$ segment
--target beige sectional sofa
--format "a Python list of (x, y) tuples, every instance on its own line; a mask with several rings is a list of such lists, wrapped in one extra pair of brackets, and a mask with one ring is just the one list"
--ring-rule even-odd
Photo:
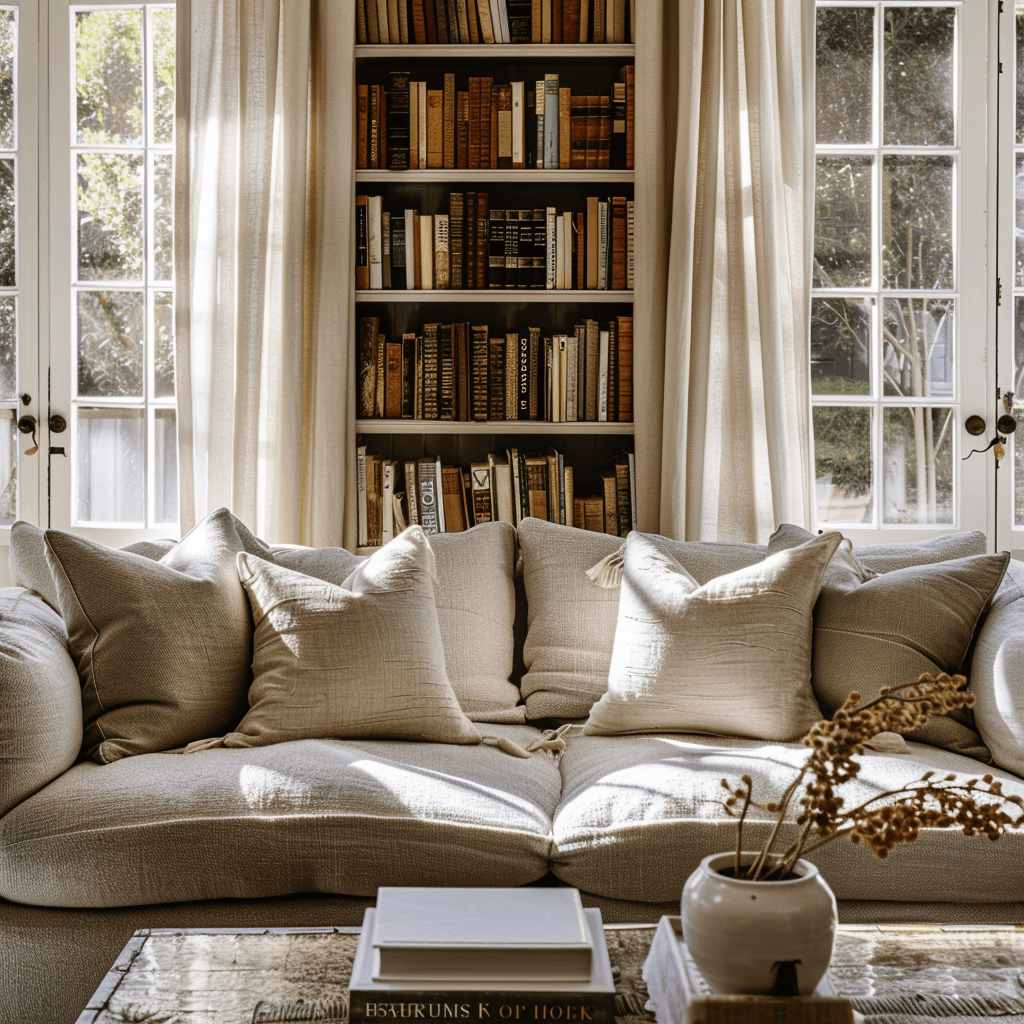
[[(99, 686), (83, 702), (82, 620), (103, 636), (88, 603), (99, 595), (154, 632), (174, 638), (184, 698), (172, 711), (191, 728), (184, 742), (235, 728), (203, 729), (210, 706), (195, 673), (218, 659), (192, 601), (174, 605), (172, 576), (163, 611), (159, 572), (176, 564), (173, 541), (110, 553), (18, 524), (12, 536), (12, 572), (24, 586), (0, 592), (0, 1021), (72, 1022), (135, 927), (357, 924), (379, 885), (573, 885), (611, 921), (653, 921), (676, 910), (683, 882), (704, 856), (731, 847), (735, 824), (722, 812), (720, 779), (749, 773), (761, 794), (786, 784), (804, 749), (798, 742), (677, 729), (605, 736), (585, 727), (592, 706), (608, 686), (622, 585), (599, 586), (587, 573), (604, 558), (615, 564), (621, 540), (530, 519), (516, 529), (500, 523), (430, 539), (436, 566), (435, 610), (452, 692), (484, 742), (413, 742), (408, 739), (308, 738), (256, 745), (147, 751), (111, 757)], [(977, 708), (949, 731), (911, 737), (902, 753), (868, 753), (854, 794), (866, 795), (929, 771), (1001, 778), (1006, 792), (1024, 794), (1024, 563), (994, 564), (981, 534), (955, 534), (926, 544), (838, 550), (824, 576), (852, 557), (864, 568), (858, 586), (878, 575), (889, 587), (871, 657), (968, 673)], [(1015, 831), (994, 844), (945, 830), (928, 830), (884, 862), (846, 842), (831, 843), (815, 858), (848, 920), (1024, 921), (1024, 834)], [(217, 555), (234, 562), (240, 550), (283, 569), (340, 586), (361, 562), (347, 551), (266, 546), (231, 519), (238, 545)], [(699, 585), (764, 564), (770, 550), (758, 545), (690, 543), (653, 539)], [(956, 616), (968, 645), (955, 656), (942, 636), (916, 643), (913, 630), (927, 638), (945, 613)], [(870, 659), (848, 669), (858, 688), (885, 681)], [(217, 722), (238, 722), (251, 676)], [(147, 662), (128, 634), (117, 653), (130, 666)], [(801, 542), (800, 532), (779, 531), (770, 554)], [(928, 603), (939, 592), (953, 595), (938, 613)], [(222, 618), (206, 609), (213, 637)]]

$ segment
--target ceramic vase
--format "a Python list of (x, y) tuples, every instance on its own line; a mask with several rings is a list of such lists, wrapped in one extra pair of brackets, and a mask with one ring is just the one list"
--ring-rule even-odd
[[(725, 994), (792, 994), (794, 970), (796, 992), (810, 995), (826, 971), (831, 958), (838, 912), (834, 895), (813, 864), (798, 859), (788, 879), (748, 881), (721, 874), (720, 869), (732, 870), (735, 853), (723, 853), (704, 858), (685, 884), (681, 900), (683, 939), (691, 956), (713, 990)], [(741, 866), (753, 863), (756, 853), (742, 853)]]

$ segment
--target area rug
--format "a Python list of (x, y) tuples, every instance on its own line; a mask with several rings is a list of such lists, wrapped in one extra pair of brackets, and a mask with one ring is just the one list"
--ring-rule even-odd
[[(235, 931), (225, 930), (157, 930), (137, 932), (80, 1019), (79, 1024), (285, 1024), (308, 1021), (347, 1022), (347, 987), (358, 937), (354, 929), (279, 929)], [(867, 1024), (915, 1024), (940, 1018), (945, 1024), (991, 1020), (1024, 1024), (1024, 926), (997, 926), (975, 929), (956, 927), (847, 926), (840, 929), (829, 975), (834, 993), (849, 998)], [(604, 931), (616, 985), (617, 1024), (645, 1024), (656, 1019), (645, 1007), (647, 992), (641, 973), (656, 927), (608, 925)]]

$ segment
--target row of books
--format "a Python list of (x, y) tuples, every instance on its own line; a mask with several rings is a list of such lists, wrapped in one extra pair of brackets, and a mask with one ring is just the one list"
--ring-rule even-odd
[(489, 453), (486, 461), (474, 462), (464, 467), (443, 465), (440, 456), (426, 456), (400, 461), (370, 454), (364, 444), (357, 447), (357, 505), (358, 545), (377, 546), (386, 543), (409, 525), (420, 524), (427, 533), (460, 532), (485, 522), (504, 521), (516, 525), (529, 516), (623, 537), (636, 525), (635, 464), (632, 452), (615, 459), (612, 467), (600, 471), (601, 494), (575, 496), (573, 468), (565, 464), (563, 455), (554, 450), (546, 454), (529, 454), (510, 447), (502, 454)]
[(635, 145), (635, 68), (631, 63), (622, 68), (608, 95), (581, 94), (562, 84), (557, 73), (549, 73), (534, 81), (495, 82), (492, 76), (469, 76), (461, 90), (455, 72), (444, 72), (442, 88), (430, 88), (426, 80), (411, 80), (410, 71), (390, 70), (388, 85), (361, 83), (356, 87), (356, 169), (544, 169), (633, 169)]
[(488, 193), (458, 193), (449, 193), (448, 213), (424, 214), (410, 207), (399, 213), (384, 209), (382, 196), (357, 195), (355, 287), (360, 290), (395, 289), (555, 289), (632, 290), (634, 272), (634, 201), (623, 197), (586, 197), (586, 211), (559, 211), (554, 207), (519, 210), (490, 208)]
[(359, 319), (357, 401), (357, 418), (472, 421), (629, 422), (633, 420), (633, 317), (619, 316), (602, 325), (592, 318), (574, 326), (572, 332), (544, 336), (537, 326), (492, 337), (488, 325), (426, 323), (420, 330), (391, 339), (381, 332), (379, 317), (365, 316)]
[(363, 44), (421, 44), (582, 43), (622, 43), (634, 40), (634, 0), (554, 0), (356, 0), (357, 42)]

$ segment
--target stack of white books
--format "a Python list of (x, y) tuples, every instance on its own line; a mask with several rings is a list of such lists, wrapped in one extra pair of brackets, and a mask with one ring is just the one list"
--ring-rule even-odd
[(366, 910), (350, 983), (350, 1022), (378, 1021), (382, 1018), (455, 1019), (470, 1024), (478, 1021), (523, 1022), (575, 1021), (614, 1024), (615, 991), (599, 910), (583, 909), (578, 890), (567, 888), (483, 888), (473, 889), (382, 887), (378, 891), (376, 908)]

